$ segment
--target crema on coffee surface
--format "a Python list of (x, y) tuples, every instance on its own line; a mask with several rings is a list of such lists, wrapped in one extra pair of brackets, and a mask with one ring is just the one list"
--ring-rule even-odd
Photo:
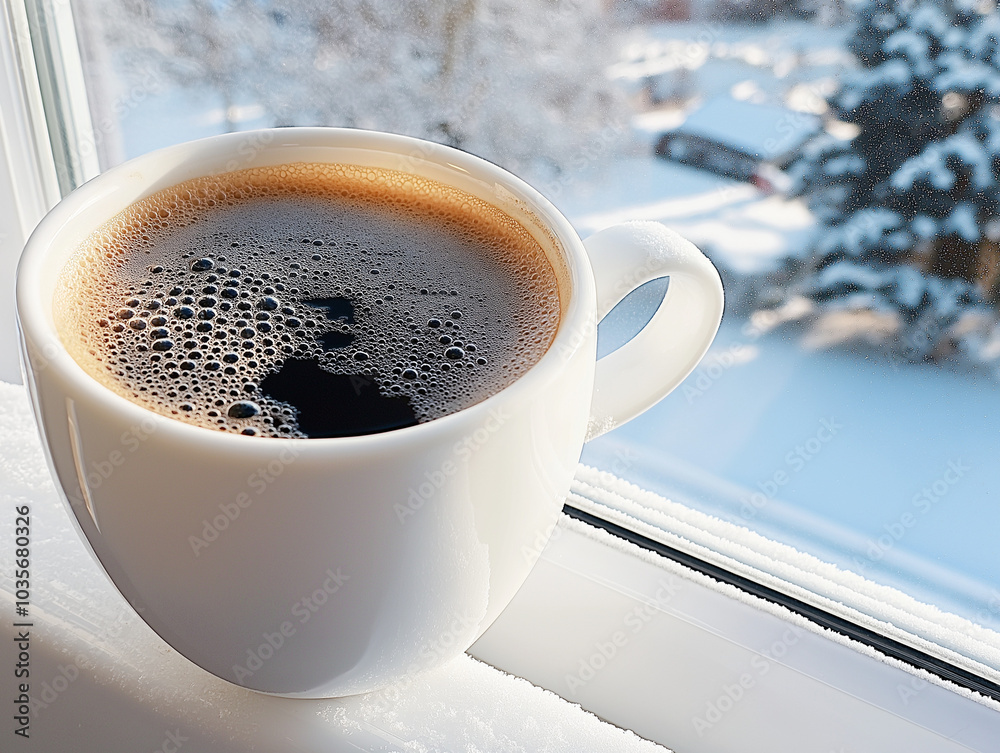
[(59, 276), (54, 315), (61, 338), (72, 356), (93, 378), (125, 398), (152, 411), (209, 429), (268, 437), (329, 437), (376, 433), (435, 419), (477, 403), (512, 383), (542, 357), (553, 340), (559, 322), (560, 300), (556, 274), (544, 250), (525, 228), (497, 207), (447, 185), (390, 170), (344, 165), (299, 163), (244, 170), (185, 182), (133, 204), (83, 242)]

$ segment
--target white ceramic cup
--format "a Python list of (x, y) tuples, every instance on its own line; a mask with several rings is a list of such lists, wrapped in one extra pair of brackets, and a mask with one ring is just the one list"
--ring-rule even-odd
[[(217, 676), (262, 692), (299, 697), (331, 697), (379, 689), (464, 651), (492, 623), (522, 584), (556, 521), (585, 441), (631, 418), (665, 396), (696, 366), (715, 336), (723, 309), (723, 290), (713, 265), (693, 246), (656, 223), (621, 224), (582, 242), (568, 221), (533, 188), (493, 164), (448, 147), (395, 135), (347, 129), (291, 128), (222, 135), (153, 152), (108, 171), (70, 194), (44, 219), (27, 243), (17, 274), (17, 307), (25, 378), (52, 469), (80, 531), (117, 588), (156, 632), (180, 653)], [(210, 431), (152, 413), (113, 393), (88, 376), (67, 353), (53, 323), (53, 294), (57, 277), (75, 247), (96, 228), (140, 198), (192, 178), (250, 167), (298, 162), (348, 163), (406, 171), (460, 188), (506, 211), (528, 229), (565, 274), (560, 282), (561, 321), (552, 346), (520, 379), (478, 404), (427, 423), (369, 436), (322, 439), (267, 439)], [(625, 346), (597, 361), (596, 322), (643, 282), (670, 277), (668, 293), (650, 323)]]

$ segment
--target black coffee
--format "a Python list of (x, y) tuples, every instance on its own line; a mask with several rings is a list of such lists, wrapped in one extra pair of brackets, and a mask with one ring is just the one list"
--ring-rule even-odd
[(513, 382), (546, 352), (558, 327), (560, 307), (556, 274), (543, 249), (522, 226), (493, 205), (442, 184), (387, 170), (304, 163), (243, 171), (187, 182), (143, 200), (110, 221), (83, 244), (61, 274), (55, 307), (56, 323), (70, 353), (91, 375), (122, 396), (153, 411), (208, 428), (253, 435), (287, 437), (337, 437), (381, 432), (444, 416), (485, 399)]

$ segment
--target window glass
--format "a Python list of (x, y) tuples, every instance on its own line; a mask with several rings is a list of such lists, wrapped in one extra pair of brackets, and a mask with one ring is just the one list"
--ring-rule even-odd
[[(100, 0), (73, 3), (95, 129), (91, 148), (105, 167), (157, 147), (215, 133), (275, 125), (335, 125), (395, 131), (447, 143), (491, 159), (534, 183), (586, 234), (626, 219), (659, 220), (695, 241), (718, 265), (727, 289), (727, 310), (716, 344), (688, 380), (655, 409), (588, 445), (583, 460), (688, 505), (768, 536), (987, 627), (1000, 630), (997, 482), (1000, 330), (995, 326), (1000, 264), (996, 177), (1000, 160), (1000, 19), (988, 5), (957, 0), (752, 0), (605, 2), (598, 0), (454, 0), (402, 4), (384, 0)], [(643, 323), (667, 286), (650, 283), (602, 324), (602, 353), (612, 349)]]

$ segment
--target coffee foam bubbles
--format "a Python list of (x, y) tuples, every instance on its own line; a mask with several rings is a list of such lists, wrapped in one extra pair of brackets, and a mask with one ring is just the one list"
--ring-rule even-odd
[(82, 244), (60, 275), (55, 298), (55, 321), (67, 349), (88, 373), (115, 392), (148, 409), (207, 428), (269, 436), (302, 436), (296, 407), (262, 391), (261, 384), (295, 361), (316, 361), (323, 371), (347, 377), (358, 396), (368, 390), (408, 400), (418, 421), (427, 421), (470, 406), (512, 383), (542, 356), (555, 336), (560, 306), (556, 277), (543, 249), (521, 225), (491, 204), (443, 184), (388, 170), (303, 163), (242, 171), (186, 182), (136, 203), (104, 225)]

